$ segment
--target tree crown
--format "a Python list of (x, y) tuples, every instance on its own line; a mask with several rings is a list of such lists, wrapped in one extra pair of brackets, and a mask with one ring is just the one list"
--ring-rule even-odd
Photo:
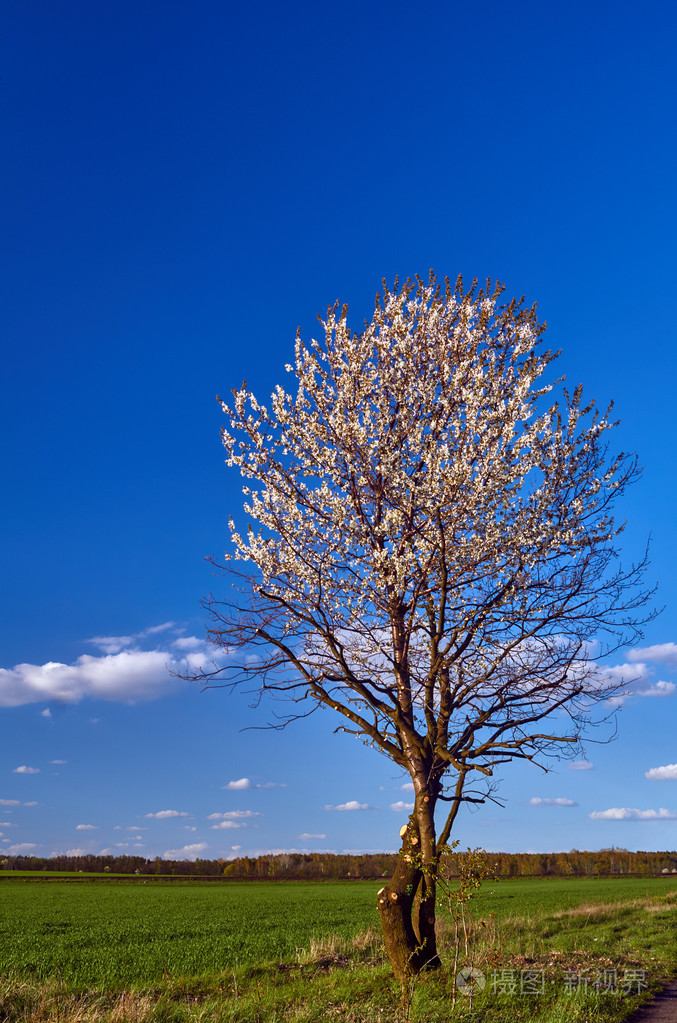
[[(249, 565), (250, 596), (238, 606), (209, 603), (216, 620), (211, 639), (231, 648), (254, 645), (262, 650), (201, 679), (228, 683), (256, 674), (264, 688), (332, 707), (347, 719), (346, 730), (360, 734), (413, 774), (437, 781), (451, 768), (462, 778), (475, 769), (488, 776), (497, 765), (518, 756), (534, 759), (576, 743), (591, 706), (617, 689), (593, 656), (638, 640), (648, 592), (641, 586), (646, 559), (626, 571), (619, 567), (613, 501), (638, 475), (636, 459), (623, 453), (609, 459), (605, 437), (615, 423), (583, 399), (581, 386), (552, 401), (553, 384), (543, 374), (557, 356), (541, 345), (545, 327), (522, 301), (501, 302), (503, 287), (440, 283), (431, 278), (383, 288), (370, 323), (360, 333), (349, 330), (346, 307), (328, 309), (321, 340), (296, 340), (295, 393), (276, 387), (268, 409), (243, 385), (223, 407), (230, 424), (222, 433), (229, 466), (238, 468), (245, 480), (246, 512), (253, 524), (243, 536), (230, 521), (234, 560)], [(556, 723), (546, 733), (536, 724), (547, 716)]]

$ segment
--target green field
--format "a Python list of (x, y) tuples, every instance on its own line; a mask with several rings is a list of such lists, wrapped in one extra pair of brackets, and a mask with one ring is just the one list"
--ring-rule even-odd
[[(353, 1006), (333, 1015), (356, 1020), (397, 1019), (398, 997), (379, 938), (376, 905), (377, 882), (302, 882), (202, 884), (195, 882), (39, 881), (2, 879), (0, 891), (0, 1019), (9, 1021), (86, 1020), (291, 1020), (321, 1019), (331, 1006)], [(473, 961), (485, 970), (532, 966), (548, 970), (553, 986), (564, 970), (641, 967), (654, 987), (677, 971), (677, 940), (673, 936), (677, 878), (519, 879), (485, 883), (471, 910), (475, 921)], [(592, 1016), (588, 1002), (568, 1000), (549, 1017), (546, 1004), (512, 1000), (501, 1020), (621, 1020), (631, 1001), (597, 998)], [(449, 1016), (450, 974), (448, 969), (434, 979), (421, 981), (411, 1008), (411, 1020), (440, 1020)], [(479, 1003), (468, 1018), (494, 1021), (495, 999), (484, 1016)], [(135, 1007), (128, 1017), (115, 999), (131, 998)], [(447, 922), (444, 959), (449, 964), (451, 932)], [(467, 1002), (454, 1008), (454, 1019), (466, 1019)], [(92, 1015), (73, 1008), (85, 1004)]]
[[(299, 949), (308, 949), (312, 940), (332, 935), (347, 939), (378, 924), (376, 899), (379, 882), (305, 882), (202, 884), (196, 882), (76, 883), (30, 883), (4, 880), (0, 888), (0, 974), (16, 971), (39, 980), (59, 976), (66, 982), (86, 986), (153, 982), (167, 975), (200, 976), (243, 965), (293, 959)], [(481, 917), (494, 913), (498, 921), (517, 914), (527, 921), (533, 915), (565, 910), (590, 901), (611, 902), (677, 890), (677, 879), (519, 879), (486, 884), (477, 899), (476, 911)]]
[(243, 965), (293, 958), (297, 949), (309, 947), (312, 939), (331, 933), (347, 939), (377, 922), (376, 899), (377, 883), (250, 883), (202, 884), (194, 882), (111, 883), (35, 883), (3, 881), (0, 887), (0, 973), (16, 972), (39, 979), (58, 976), (68, 983), (80, 985), (122, 985), (159, 980), (165, 975), (197, 976)]

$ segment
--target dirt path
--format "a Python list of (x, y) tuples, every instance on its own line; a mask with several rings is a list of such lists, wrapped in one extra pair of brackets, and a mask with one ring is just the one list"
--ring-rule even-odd
[(677, 1023), (677, 980), (669, 985), (651, 1002), (640, 1009), (628, 1019), (625, 1023)]

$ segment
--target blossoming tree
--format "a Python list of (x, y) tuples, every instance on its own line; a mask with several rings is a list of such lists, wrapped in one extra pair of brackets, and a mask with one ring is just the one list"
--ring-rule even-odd
[(261, 689), (332, 708), (343, 718), (343, 730), (360, 735), (411, 776), (415, 807), (401, 834), (401, 852), (394, 876), (377, 896), (385, 943), (395, 973), (403, 983), (426, 965), (438, 965), (435, 931), (435, 879), (439, 855), (463, 804), (492, 798), (495, 768), (517, 759), (543, 764), (547, 755), (575, 755), (591, 710), (619, 689), (599, 664), (601, 656), (638, 639), (648, 595), (642, 584), (646, 559), (624, 571), (619, 565), (612, 504), (639, 472), (633, 456), (607, 456), (606, 436), (613, 424), (591, 404), (583, 405), (581, 387), (552, 400), (555, 385), (542, 379), (556, 355), (542, 349), (543, 326), (522, 300), (501, 304), (502, 288), (439, 284), (431, 278), (385, 287), (370, 324), (353, 334), (338, 304), (327, 312), (322, 339), (305, 344), (297, 336), (293, 392), (278, 386), (265, 407), (244, 386), (222, 405), (230, 424), (222, 433), (228, 463), (244, 476), (249, 531), (241, 535), (231, 519), (231, 569), (247, 579), (239, 603), (208, 602), (213, 618), (211, 640), (230, 649), (226, 666), (197, 675), (205, 684), (238, 685), (253, 677)]

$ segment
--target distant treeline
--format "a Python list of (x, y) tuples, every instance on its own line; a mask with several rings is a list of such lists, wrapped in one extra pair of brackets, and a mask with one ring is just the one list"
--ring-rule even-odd
[[(20, 871), (62, 871), (160, 876), (191, 876), (219, 879), (318, 879), (374, 879), (392, 876), (397, 858), (395, 853), (372, 854), (284, 853), (231, 859), (216, 859), (176, 860), (124, 855), (53, 856), (49, 858), (29, 856), (16, 856), (0, 859), (0, 869)], [(677, 852), (631, 852), (625, 849), (613, 847), (594, 852), (575, 850), (546, 854), (524, 853), (485, 853), (485, 860), (497, 877), (521, 877), (677, 874)], [(459, 853), (448, 856), (450, 874), (458, 873)]]

